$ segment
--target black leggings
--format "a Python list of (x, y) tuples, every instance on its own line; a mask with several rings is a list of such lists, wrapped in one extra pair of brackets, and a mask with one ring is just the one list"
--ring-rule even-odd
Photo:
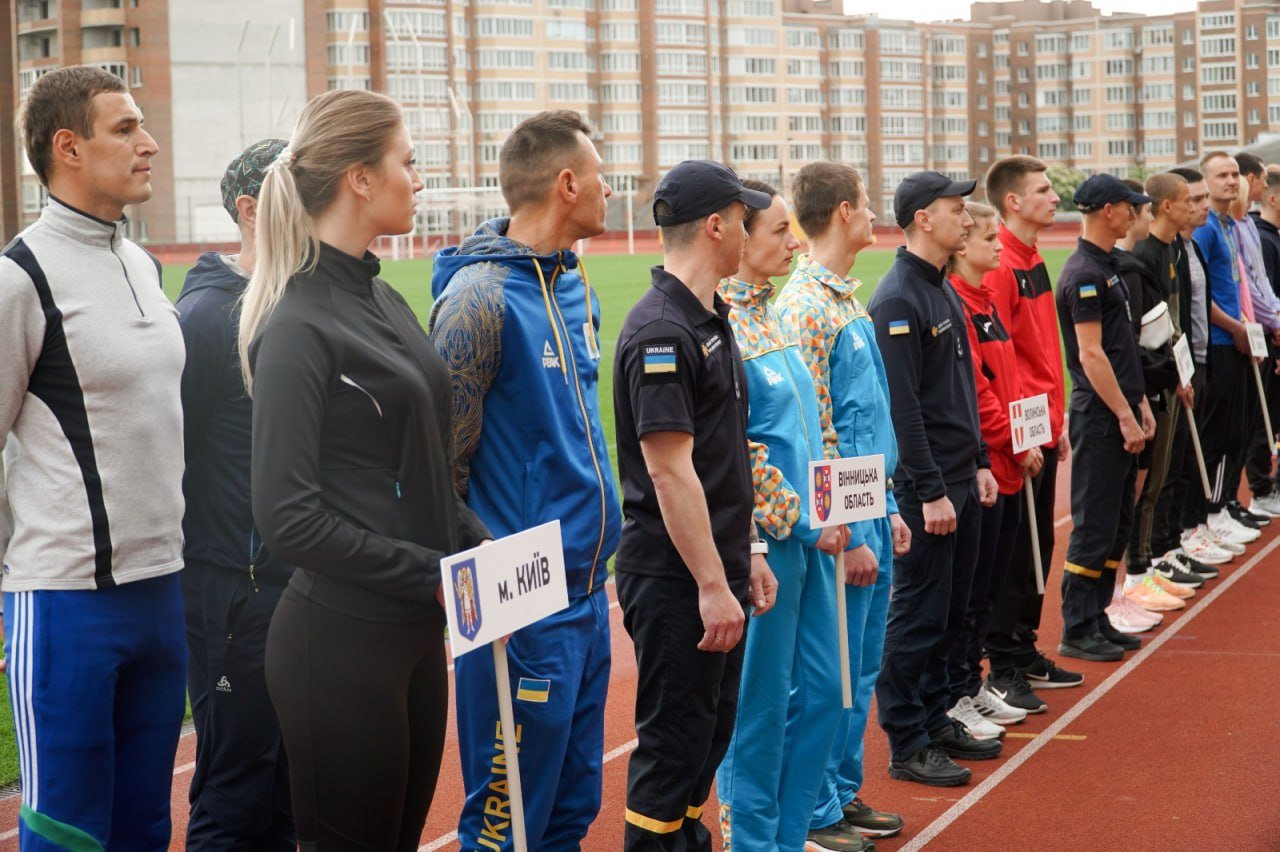
[(310, 602), (288, 588), (274, 614), (267, 639), (266, 674), (269, 692), (281, 725), (287, 754), (297, 836), (301, 849), (323, 852), (416, 850), (437, 783), (448, 712), (448, 688), (441, 618), (409, 623), (380, 623), (354, 618)]

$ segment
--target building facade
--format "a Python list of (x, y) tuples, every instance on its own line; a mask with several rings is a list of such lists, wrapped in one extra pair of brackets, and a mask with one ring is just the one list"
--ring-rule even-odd
[[(163, 149), (155, 199), (138, 214), (138, 236), (160, 243), (225, 239), (229, 224), (219, 218), (216, 185), (221, 166), (248, 140), (287, 132), (306, 97), (334, 87), (384, 91), (403, 105), (430, 197), (488, 199), (464, 215), (455, 202), (424, 206), (426, 230), (447, 233), (496, 210), (498, 153), (507, 133), (527, 115), (551, 107), (577, 109), (590, 119), (615, 190), (643, 199), (663, 170), (688, 157), (720, 158), (743, 174), (783, 186), (805, 162), (830, 157), (863, 169), (874, 209), (888, 215), (893, 190), (905, 174), (928, 167), (958, 176), (977, 176), (999, 156), (1022, 152), (1089, 173), (1163, 169), (1212, 149), (1248, 144), (1280, 128), (1280, 18), (1280, 0), (1201, 0), (1194, 11), (1160, 16), (1102, 15), (1086, 0), (974, 2), (969, 21), (923, 24), (843, 14), (834, 0), (230, 0), (219, 4), (216, 22), (196, 3), (153, 0), (13, 0), (0, 37), (16, 46), (9, 84), (16, 100), (0, 105), (0, 121), (44, 69), (77, 62), (100, 63), (129, 80)], [(0, 230), (7, 235), (36, 214), (43, 197), (23, 161), (14, 170), (14, 140), (1, 139)], [(614, 204), (610, 227), (625, 228), (623, 209)], [(635, 222), (648, 221), (639, 203)]]

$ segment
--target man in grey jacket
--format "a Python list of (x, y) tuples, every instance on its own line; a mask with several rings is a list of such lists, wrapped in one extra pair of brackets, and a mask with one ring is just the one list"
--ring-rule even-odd
[(183, 450), (179, 384), (185, 356), (177, 316), (161, 290), (158, 262), (124, 237), (124, 207), (149, 200), (155, 141), (143, 128), (142, 115), (120, 79), (97, 67), (79, 66), (52, 71), (35, 83), (23, 106), (21, 124), (27, 156), (51, 197), (40, 218), (0, 254), (0, 558), (3, 562), (4, 634), (22, 782), (19, 843), (28, 852), (72, 848), (167, 849), (173, 761), (184, 710), (185, 652), (180, 584)]

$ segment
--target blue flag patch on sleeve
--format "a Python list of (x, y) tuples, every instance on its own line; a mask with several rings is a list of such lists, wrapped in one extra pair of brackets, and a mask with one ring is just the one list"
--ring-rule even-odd
[(890, 336), (909, 334), (910, 330), (909, 321), (905, 320), (891, 320), (888, 325)]
[(1081, 285), (1079, 289), (1079, 294), (1081, 298), (1092, 298), (1097, 296), (1097, 289), (1095, 285), (1091, 284)]

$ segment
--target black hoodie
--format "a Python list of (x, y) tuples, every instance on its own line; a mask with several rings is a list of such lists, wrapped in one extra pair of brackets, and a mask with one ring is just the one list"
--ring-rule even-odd
[(1259, 233), (1265, 270), (1272, 287), (1276, 294), (1280, 297), (1280, 229), (1275, 225), (1262, 218), (1259, 211), (1253, 211), (1249, 214), (1253, 219)]
[[(1117, 267), (1130, 292), (1130, 308), (1136, 337), (1140, 334), (1142, 316), (1161, 302), (1167, 303), (1170, 294), (1147, 265), (1131, 252), (1117, 248), (1113, 253), (1116, 259)], [(1157, 350), (1146, 349), (1139, 345), (1138, 350), (1140, 355), (1146, 394), (1149, 398), (1158, 399), (1161, 391), (1171, 391), (1177, 387), (1178, 379), (1171, 342), (1167, 342)]]
[(288, 580), (293, 568), (273, 560), (254, 528), (250, 502), (251, 403), (244, 391), (237, 348), (239, 302), (248, 280), (242, 271), (216, 252), (205, 252), (188, 273), (176, 304), (186, 347), (186, 364), (181, 381), (186, 467), (183, 483), (186, 510), (183, 522), (184, 556), (187, 565), (209, 566), (252, 573), (255, 582), (281, 588)]

